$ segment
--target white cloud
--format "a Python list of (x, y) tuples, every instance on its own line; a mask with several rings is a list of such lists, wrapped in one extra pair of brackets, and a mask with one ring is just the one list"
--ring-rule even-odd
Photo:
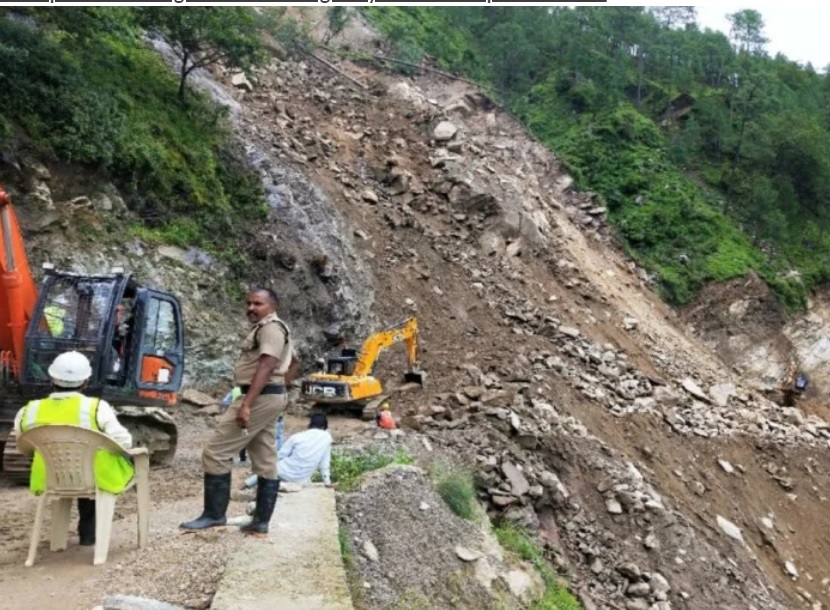
[(830, 63), (830, 46), (825, 42), (827, 34), (827, 25), (830, 21), (830, 4), (784, 3), (774, 5), (761, 2), (737, 2), (726, 0), (716, 4), (708, 4), (696, 7), (698, 15), (698, 22), (701, 28), (707, 27), (728, 33), (729, 27), (725, 15), (744, 9), (754, 9), (762, 14), (765, 24), (765, 35), (770, 41), (767, 46), (768, 52), (773, 55), (780, 51), (791, 60), (803, 63), (811, 62), (816, 70), (821, 70)]

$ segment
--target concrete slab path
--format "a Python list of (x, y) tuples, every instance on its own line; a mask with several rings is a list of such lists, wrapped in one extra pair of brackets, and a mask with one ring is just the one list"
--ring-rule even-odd
[(247, 536), (229, 562), (211, 606), (212, 610), (353, 610), (352, 603), (340, 552), (334, 490), (319, 486), (310, 486), (297, 493), (280, 493), (267, 540)]

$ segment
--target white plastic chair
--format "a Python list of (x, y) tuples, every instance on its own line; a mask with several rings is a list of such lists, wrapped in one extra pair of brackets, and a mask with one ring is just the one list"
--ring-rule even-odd
[[(100, 565), (106, 562), (110, 543), (112, 524), (117, 496), (99, 489), (95, 486), (94, 461), (97, 450), (105, 450), (119, 454), (126, 453), (117, 443), (102, 433), (74, 426), (62, 425), (47, 425), (34, 428), (23, 433), (16, 441), (20, 452), (31, 456), (36, 449), (43, 456), (46, 473), (45, 492), (39, 496), (28, 556), (25, 565), (29, 567), (34, 566), (46, 502), (52, 500), (51, 551), (66, 550), (72, 502), (78, 498), (91, 498), (96, 500), (96, 538), (93, 565)], [(146, 545), (149, 531), (149, 452), (145, 447), (128, 450), (135, 463), (135, 476), (126, 489), (136, 487), (138, 506), (138, 545), (141, 549)]]

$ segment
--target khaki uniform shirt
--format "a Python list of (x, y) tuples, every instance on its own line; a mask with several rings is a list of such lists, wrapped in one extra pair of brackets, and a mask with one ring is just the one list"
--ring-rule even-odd
[(236, 385), (249, 385), (252, 381), (256, 372), (261, 354), (277, 357), (278, 362), (271, 374), (268, 384), (284, 384), (284, 375), (290, 364), (294, 351), (293, 342), (287, 325), (274, 314), (265, 317), (253, 326), (241, 345), (241, 351), (234, 368), (234, 381)]

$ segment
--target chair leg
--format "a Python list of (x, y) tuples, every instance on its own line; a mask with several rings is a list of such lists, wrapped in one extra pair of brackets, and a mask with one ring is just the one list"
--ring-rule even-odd
[(136, 475), (136, 485), (138, 512), (138, 544), (139, 548), (144, 548), (147, 543), (149, 535), (149, 517), (150, 507), (149, 484), (149, 472), (142, 468), (137, 470)]
[(70, 525), (72, 498), (58, 498), (51, 501), (51, 551), (61, 551), (66, 550)]
[(109, 549), (115, 505), (118, 496), (99, 490), (96, 495), (96, 540), (94, 554), (94, 565), (100, 565), (106, 562)]
[(46, 495), (44, 494), (40, 496), (38, 501), (31, 538), (29, 551), (27, 559), (25, 563), (25, 567), (32, 567), (35, 561), (40, 535), (44, 509), (45, 509), (46, 499)]

